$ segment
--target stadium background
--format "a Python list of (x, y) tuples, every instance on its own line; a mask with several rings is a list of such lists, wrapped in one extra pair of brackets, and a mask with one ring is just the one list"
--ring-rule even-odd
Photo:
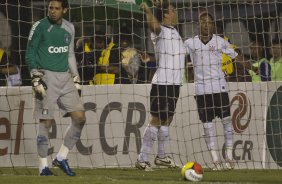
[[(258, 40), (264, 43), (266, 55), (270, 57), (269, 49), (271, 45), (271, 41), (275, 39), (282, 39), (282, 14), (282, 2), (279, 0), (270, 1), (260, 0), (226, 0), (222, 1), (212, 0), (173, 0), (177, 2), (179, 17), (179, 23), (177, 26), (181, 35), (185, 39), (197, 33), (197, 22), (199, 10), (208, 9), (215, 18), (218, 30), (222, 30), (232, 43), (238, 46), (245, 54), (249, 55), (249, 51), (250, 42)], [(70, 0), (71, 8), (67, 18), (75, 23), (76, 31), (76, 38), (93, 36), (91, 34), (97, 30), (103, 30), (107, 32), (109, 39), (115, 35), (118, 35), (125, 28), (132, 37), (134, 47), (143, 51), (153, 52), (153, 48), (148, 31), (144, 22), (144, 16), (135, 3), (135, 0), (123, 0), (130, 3), (122, 3), (122, 0), (98, 0), (94, 1), (86, 0)], [(46, 15), (46, 0), (0, 0), (0, 19), (1, 23), (0, 32), (0, 40), (11, 56), (11, 60), (21, 67), (24, 85), (30, 85), (29, 74), (24, 59), (24, 57), (28, 34), (32, 24)]]
[[(83, 100), (88, 109), (87, 116), (88, 132), (84, 132), (81, 142), (77, 145), (77, 149), (72, 152), (70, 157), (72, 166), (81, 167), (132, 167), (140, 147), (140, 134), (149, 117), (148, 91), (151, 85), (133, 86), (123, 86), (117, 85), (108, 87), (86, 86), (83, 90)], [(245, 114), (235, 115), (233, 122), (236, 129), (236, 119), (242, 118), (242, 126), (248, 125), (240, 133), (241, 124), (236, 135), (237, 146), (233, 153), (238, 159), (237, 168), (246, 169), (281, 168), (281, 140), (280, 105), (280, 83), (266, 83), (258, 84), (240, 83), (230, 83), (232, 100), (235, 97), (232, 113), (243, 107), (248, 107)], [(271, 46), (272, 39), (281, 38), (282, 18), (282, 1), (212, 1), (196, 0), (186, 1), (177, 1), (180, 21), (177, 27), (184, 39), (196, 34), (197, 30), (196, 22), (199, 10), (208, 8), (217, 21), (217, 25), (222, 28), (231, 41), (242, 49), (244, 54), (249, 54), (249, 45), (251, 41), (259, 40), (263, 41), (268, 57), (270, 53), (266, 50)], [(36, 150), (35, 146), (36, 122), (32, 118), (32, 96), (30, 87), (1, 88), (0, 135), (1, 146), (0, 151), (1, 167), (12, 167), (16, 166), (35, 167)], [(77, 30), (76, 38), (91, 36), (96, 29), (105, 29), (110, 37), (120, 33), (122, 27), (129, 29), (135, 47), (144, 51), (153, 52), (152, 47), (144, 21), (144, 17), (136, 5), (129, 3), (122, 3), (113, 0), (103, 1), (73, 0), (68, 18), (75, 23)], [(29, 75), (25, 64), (24, 57), (28, 34), (32, 24), (46, 15), (46, 1), (10, 0), (0, 0), (0, 7), (1, 17), (0, 38), (4, 47), (8, 49), (11, 59), (17, 63), (21, 68), (24, 84), (29, 85)], [(185, 84), (182, 89), (181, 103), (179, 105), (172, 129), (171, 136), (170, 152), (178, 162), (183, 163), (187, 160), (197, 160), (207, 167), (211, 165), (203, 139), (193, 97), (193, 84)], [(68, 124), (68, 120), (62, 119), (58, 110), (56, 120), (57, 126), (50, 132), (50, 136), (58, 139), (50, 141), (50, 155), (56, 152), (62, 139), (62, 133)], [(223, 135), (218, 134), (218, 145), (222, 146)], [(245, 95), (247, 101), (240, 102), (241, 94)], [(218, 132), (222, 132), (219, 122), (217, 124)], [(110, 106), (111, 114), (106, 110)], [(128, 112), (132, 113), (128, 119)], [(23, 120), (19, 121), (21, 115)]]

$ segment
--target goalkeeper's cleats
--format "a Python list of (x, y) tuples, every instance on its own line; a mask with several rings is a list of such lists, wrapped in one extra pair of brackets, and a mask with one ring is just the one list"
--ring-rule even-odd
[(137, 161), (135, 164), (135, 167), (141, 170), (148, 171), (153, 171), (153, 170), (150, 163), (148, 161), (144, 161), (142, 162), (138, 160)]
[(226, 162), (226, 168), (230, 170), (234, 169), (235, 165), (235, 161), (230, 159), (227, 159)]
[(169, 156), (163, 157), (165, 158), (160, 158), (158, 155), (155, 159), (154, 163), (156, 164), (154, 165), (160, 166), (164, 166), (170, 168), (178, 168), (181, 166), (179, 165)]
[(223, 170), (222, 169), (222, 163), (219, 161), (215, 161), (214, 163), (213, 161), (214, 167), (213, 166), (212, 170), (217, 171)]
[(51, 170), (47, 167), (46, 167), (41, 171), (40, 176), (54, 176), (54, 175)]
[(54, 167), (55, 166), (59, 167), (64, 173), (65, 173), (69, 176), (74, 176), (76, 175), (75, 172), (72, 171), (68, 164), (68, 163), (67, 159), (61, 160), (63, 161), (58, 161), (57, 158), (55, 158), (52, 163)]

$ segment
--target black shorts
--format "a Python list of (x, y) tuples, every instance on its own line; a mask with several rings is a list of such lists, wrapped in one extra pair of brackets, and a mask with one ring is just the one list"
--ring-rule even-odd
[(180, 85), (162, 85), (152, 84), (152, 86), (150, 94), (150, 112), (152, 116), (159, 117), (159, 119), (163, 121), (168, 119), (168, 117), (173, 116), (176, 108), (177, 101), (179, 97), (179, 95)]
[(229, 96), (227, 92), (221, 92), (223, 93), (219, 93), (200, 95), (196, 95), (195, 97), (198, 109), (198, 112), (200, 120), (204, 123), (207, 122), (211, 122), (215, 117), (222, 118), (220, 119), (230, 116), (230, 107)]

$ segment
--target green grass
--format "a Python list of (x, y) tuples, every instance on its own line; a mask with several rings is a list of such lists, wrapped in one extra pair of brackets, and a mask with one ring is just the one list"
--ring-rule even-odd
[[(0, 184), (17, 184), (21, 183), (30, 184), (48, 184), (93, 184), (91, 183), (100, 184), (171, 184), (169, 183), (178, 184), (183, 184), (189, 182), (182, 179), (180, 175), (180, 170), (168, 169), (158, 169), (153, 172), (146, 172), (131, 168), (125, 169), (75, 169), (77, 176), (73, 177), (68, 177), (58, 169), (52, 169), (57, 176), (51, 177), (38, 177), (38, 169), (22, 168), (0, 168)], [(243, 170), (221, 171), (204, 170), (204, 178), (201, 183), (282, 183), (282, 170)]]

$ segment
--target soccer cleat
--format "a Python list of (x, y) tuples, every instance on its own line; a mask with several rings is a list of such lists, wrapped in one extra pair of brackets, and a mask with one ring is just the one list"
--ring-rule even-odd
[(217, 171), (223, 170), (222, 169), (222, 165), (220, 161), (215, 161), (217, 162), (213, 162), (214, 166), (212, 169), (212, 170)]
[(167, 156), (163, 158), (161, 158), (157, 156), (155, 159), (154, 164), (155, 162), (155, 165), (159, 166), (163, 166), (171, 168), (179, 168), (180, 166), (169, 156)]
[(54, 175), (51, 170), (47, 167), (46, 167), (41, 171), (40, 176), (54, 176)]
[(235, 161), (230, 159), (227, 159), (226, 162), (226, 168), (230, 170), (234, 169), (235, 165)]
[(69, 176), (75, 176), (75, 172), (72, 171), (68, 164), (67, 159), (61, 160), (63, 161), (58, 161), (57, 158), (55, 158), (52, 163), (54, 167), (55, 166), (59, 167), (64, 173), (65, 173)]
[(150, 163), (147, 161), (142, 162), (137, 159), (137, 162), (135, 163), (135, 167), (141, 170), (148, 171), (153, 171), (153, 170)]

